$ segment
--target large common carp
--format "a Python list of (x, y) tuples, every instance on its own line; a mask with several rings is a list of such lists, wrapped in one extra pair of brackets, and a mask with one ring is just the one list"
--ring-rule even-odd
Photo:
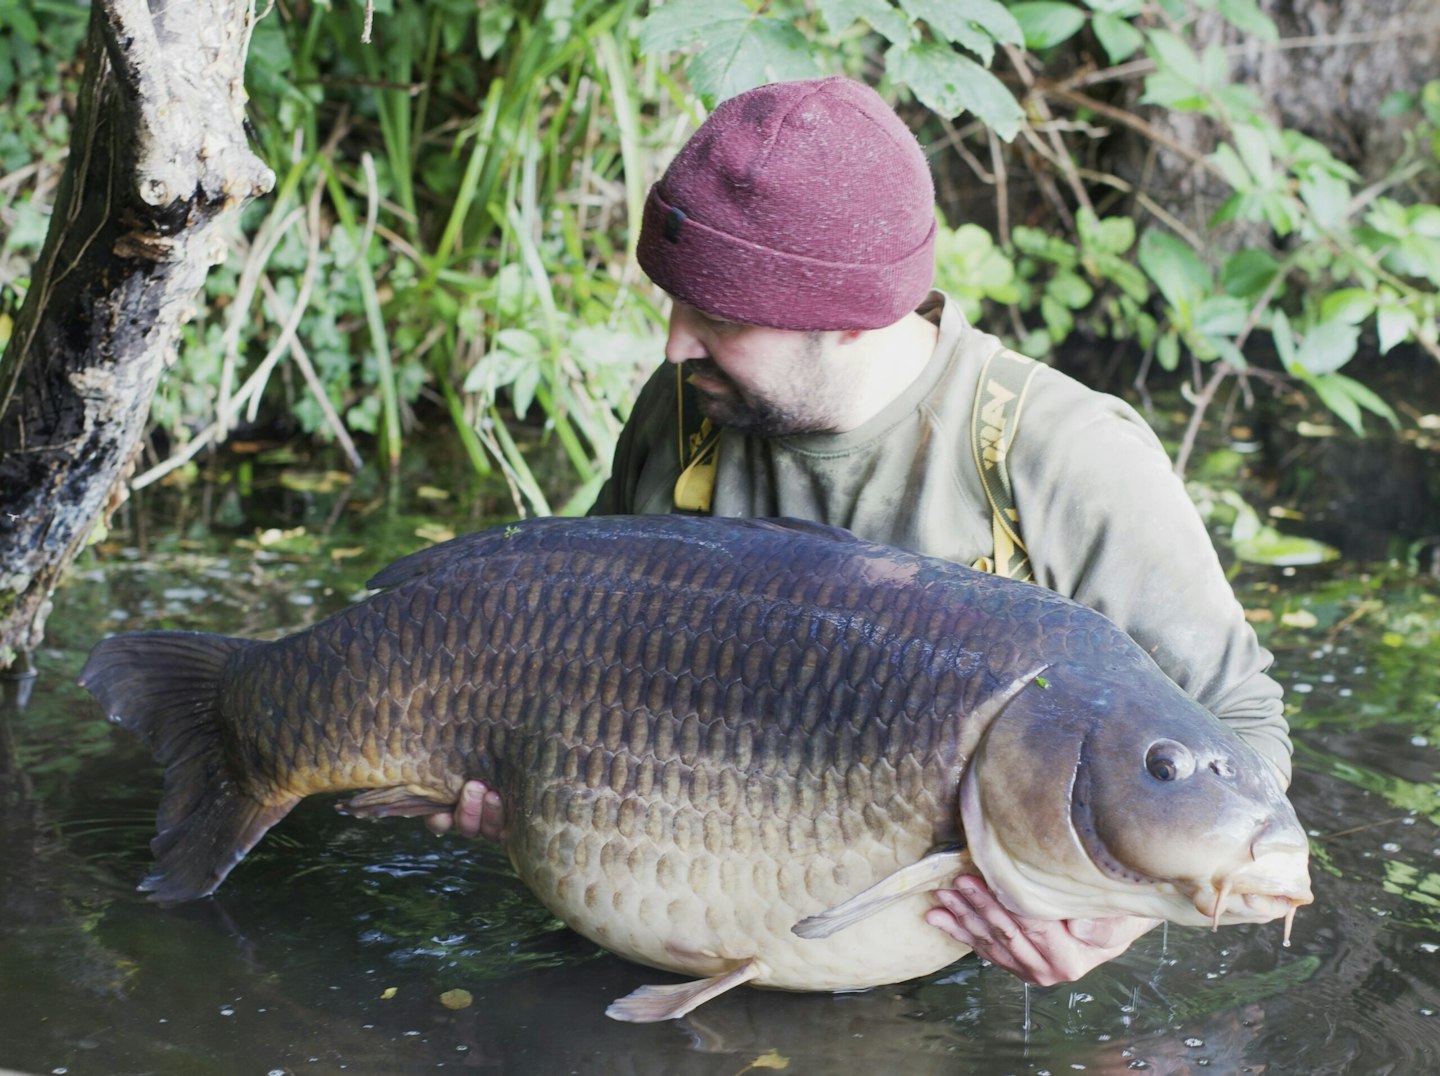
[(935, 891), (963, 869), (980, 875), (1011, 910), (1049, 919), (1129, 914), (1207, 925), (1286, 918), (1310, 899), (1306, 838), (1272, 770), (1224, 725), (1176, 687), (1131, 639), (1098, 614), (1044, 589), (870, 543), (819, 525), (673, 516), (528, 521), (464, 537), (402, 559), (370, 581), (382, 591), (306, 630), (270, 643), (183, 632), (138, 633), (101, 641), (80, 678), (114, 721), (144, 735), (166, 769), (153, 872), (141, 886), (163, 903), (208, 895), (270, 827), (308, 794), (367, 789), (345, 805), (355, 815), (420, 814), (449, 809), (467, 777), (483, 778), (506, 802), (508, 853), (517, 873), (555, 915), (596, 943), (645, 965), (704, 977), (697, 983), (643, 988), (611, 1005), (610, 1014), (629, 1021), (671, 1018), (740, 983), (795, 990), (858, 988), (910, 979), (940, 969), (968, 951), (922, 921)]

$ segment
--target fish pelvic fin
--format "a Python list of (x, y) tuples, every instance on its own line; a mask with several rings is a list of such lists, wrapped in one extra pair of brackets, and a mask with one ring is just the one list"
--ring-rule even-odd
[(933, 891), (950, 884), (958, 874), (977, 873), (968, 852), (963, 849), (946, 849), (931, 854), (894, 872), (855, 896), (829, 909), (799, 921), (791, 929), (794, 934), (805, 939), (827, 938), (911, 895)]
[(336, 805), (337, 810), (346, 815), (373, 820), (390, 816), (413, 817), (455, 811), (457, 793), (410, 785), (373, 789), (356, 795)]
[(752, 957), (729, 972), (696, 981), (667, 985), (645, 985), (614, 1001), (606, 1010), (607, 1015), (619, 1021), (636, 1023), (657, 1022), (681, 1017), (720, 994), (755, 979), (763, 970), (759, 961)]
[(209, 895), (260, 838), (296, 804), (299, 796), (264, 802), (251, 795), (232, 773), (224, 750), (223, 717), (219, 708), (219, 680), (230, 657), (255, 642), (204, 633), (165, 631), (121, 635), (102, 641), (93, 651), (78, 682), (100, 702), (110, 720), (143, 737), (165, 770), (164, 790), (157, 816), (157, 834), (150, 846), (158, 862), (139, 887), (158, 903), (177, 903)]

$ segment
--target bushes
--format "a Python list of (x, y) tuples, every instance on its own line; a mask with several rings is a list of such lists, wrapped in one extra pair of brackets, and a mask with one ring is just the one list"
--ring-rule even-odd
[[(1358, 432), (1367, 413), (1395, 422), (1393, 410), (1353, 375), (1356, 365), (1408, 343), (1439, 356), (1440, 210), (1427, 195), (1440, 171), (1440, 82), (1388, 98), (1386, 110), (1410, 125), (1404, 151), (1365, 181), (1314, 138), (1285, 127), (1229, 71), (1236, 50), (1200, 42), (1194, 15), (1203, 7), (1259, 48), (1275, 46), (1276, 28), (1251, 0), (1031, 2), (940, 0), (606, 0), (375, 2), (372, 42), (361, 41), (364, 4), (279, 0), (256, 25), (248, 72), (255, 140), (280, 177), (275, 194), (252, 208), (156, 400), (152, 418), (164, 435), (137, 481), (151, 482), (243, 423), (277, 419), (392, 470), (421, 415), (446, 415), (476, 471), (502, 475), (524, 511), (582, 510), (595, 492), (634, 387), (660, 357), (663, 311), (632, 257), (643, 192), (714, 99), (766, 80), (844, 71), (881, 85), (928, 142), (943, 191), (963, 172), (983, 184), (989, 228), (965, 224), (943, 233), (938, 280), (988, 327), (1042, 358), (1074, 338), (1116, 340), (1142, 377), (1153, 365), (1191, 371), (1196, 424), (1223, 385), (1266, 379), (1305, 387)], [(64, 81), (88, 12), (63, 0), (0, 0), (10, 31), (0, 39), (0, 222), (0, 340), (34, 254), (65, 136)], [(1118, 164), (1112, 147), (1121, 131), (1169, 154), (1203, 182), (1218, 207), (1205, 228), (1188, 224), (1166, 204), (1166, 184)], [(1177, 116), (1202, 121), (1206, 146), (1166, 133)], [(538, 477), (536, 439), (543, 455), (563, 461), (559, 473)], [(1262, 336), (1278, 360), (1253, 366)]]

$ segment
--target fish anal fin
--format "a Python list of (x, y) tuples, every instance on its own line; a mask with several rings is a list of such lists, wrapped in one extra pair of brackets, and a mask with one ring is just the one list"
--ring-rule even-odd
[(358, 818), (375, 819), (390, 816), (426, 816), (453, 810), (457, 799), (456, 794), (414, 785), (406, 785), (374, 789), (363, 792), (335, 806), (341, 812)]
[(714, 997), (754, 979), (762, 970), (759, 961), (752, 958), (726, 973), (695, 981), (668, 985), (645, 985), (612, 1002), (606, 1011), (607, 1015), (617, 1020), (636, 1023), (657, 1022), (681, 1017)]
[(793, 933), (804, 939), (819, 939), (829, 937), (909, 896), (942, 888), (959, 874), (974, 873), (975, 868), (968, 852), (963, 849), (949, 849), (931, 854), (892, 873), (853, 897), (829, 909), (800, 921), (791, 928)]

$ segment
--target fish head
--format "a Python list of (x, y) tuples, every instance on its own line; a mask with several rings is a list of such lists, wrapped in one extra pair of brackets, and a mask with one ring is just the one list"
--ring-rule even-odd
[(1308, 840), (1272, 766), (1156, 668), (1133, 664), (1113, 674), (1055, 665), (1023, 684), (998, 710), (973, 751), (960, 786), (961, 821), (973, 860), (1001, 902), (1019, 914), (1048, 919), (1134, 915), (1199, 926), (1287, 919), (1312, 899), (1308, 869)]

